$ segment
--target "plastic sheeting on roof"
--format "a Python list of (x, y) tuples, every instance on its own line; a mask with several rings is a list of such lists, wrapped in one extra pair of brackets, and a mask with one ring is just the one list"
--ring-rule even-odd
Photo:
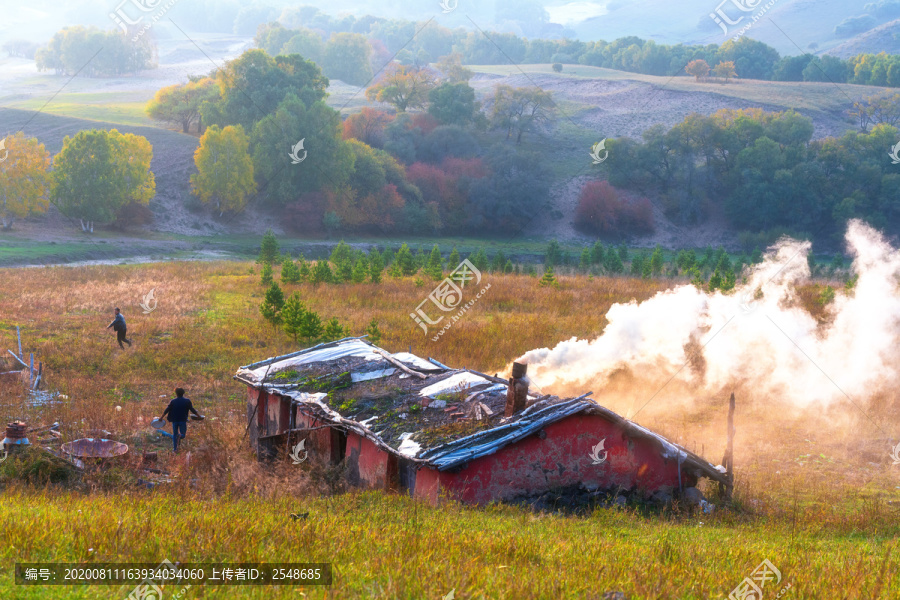
[(351, 372), (351, 381), (355, 383), (365, 381), (391, 376), (398, 370), (394, 368), (384, 369), (366, 372)]
[(357, 357), (372, 361), (383, 360), (382, 356), (374, 352), (371, 345), (361, 340), (349, 340), (333, 346), (318, 349), (284, 358), (270, 364), (257, 367), (253, 369), (242, 369), (238, 374), (248, 376), (257, 382), (261, 382), (266, 373), (273, 373), (307, 364), (318, 362), (326, 362), (348, 357)]
[(401, 443), (397, 450), (401, 454), (408, 457), (414, 457), (421, 449), (421, 445), (411, 439), (414, 433), (405, 433), (401, 435)]
[(434, 397), (441, 394), (464, 391), (472, 387), (491, 383), (490, 381), (482, 377), (466, 371), (455, 373), (455, 374), (420, 390), (420, 396)]
[(413, 367), (413, 368), (428, 371), (439, 370), (440, 367), (424, 359), (408, 352), (400, 352), (391, 355), (393, 358)]

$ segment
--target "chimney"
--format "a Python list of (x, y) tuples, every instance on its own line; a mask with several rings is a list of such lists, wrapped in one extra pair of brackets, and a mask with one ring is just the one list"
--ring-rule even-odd
[(523, 363), (513, 362), (512, 377), (509, 379), (505, 412), (505, 416), (509, 417), (525, 409), (528, 392), (528, 384), (526, 379), (527, 365)]

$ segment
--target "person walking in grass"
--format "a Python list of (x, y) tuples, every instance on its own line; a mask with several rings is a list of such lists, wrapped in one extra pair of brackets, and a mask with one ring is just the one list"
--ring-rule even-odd
[(201, 418), (202, 417), (194, 408), (190, 399), (184, 397), (185, 390), (181, 388), (175, 388), (176, 398), (172, 399), (163, 413), (161, 418), (166, 418), (168, 414), (168, 421), (172, 424), (174, 452), (177, 452), (179, 440), (186, 438), (186, 428), (189, 411)]
[(126, 338), (127, 328), (125, 320), (119, 308), (117, 306), (114, 310), (115, 316), (114, 320), (107, 327), (107, 329), (112, 328), (117, 334), (118, 345), (123, 349), (124, 349), (123, 341), (127, 343), (130, 347), (132, 345), (131, 341)]

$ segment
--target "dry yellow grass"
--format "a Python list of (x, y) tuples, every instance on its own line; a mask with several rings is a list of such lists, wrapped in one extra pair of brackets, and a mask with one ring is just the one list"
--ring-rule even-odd
[[(0, 505), (0, 566), (26, 560), (85, 561), (90, 546), (102, 561), (194, 560), (333, 560), (340, 574), (328, 598), (440, 598), (455, 586), (457, 598), (598, 598), (604, 590), (623, 589), (634, 598), (722, 598), (765, 557), (773, 561), (793, 585), (787, 597), (897, 598), (900, 593), (900, 566), (892, 556), (896, 543), (896, 473), (890, 466), (888, 440), (873, 434), (866, 420), (849, 405), (801, 412), (738, 387), (736, 507), (707, 516), (599, 511), (586, 518), (535, 515), (516, 509), (428, 508), (404, 499), (376, 494), (327, 495), (326, 473), (258, 465), (243, 436), (246, 422), (243, 387), (230, 379), (237, 366), (296, 349), (287, 336), (264, 323), (257, 310), (264, 292), (252, 263), (220, 263), (0, 270), (0, 351), (15, 347), (15, 324), (22, 327), (25, 348), (44, 362), (48, 385), (70, 396), (62, 405), (24, 407), (20, 383), (6, 376), (0, 379), (0, 416), (39, 424), (60, 420), (67, 440), (103, 428), (134, 447), (118, 469), (85, 474), (69, 489), (18, 484), (3, 488)], [(408, 316), (432, 288), (430, 281), (418, 288), (412, 279), (357, 285), (288, 286), (324, 317), (337, 316), (356, 335), (375, 317), (383, 333), (382, 346), (433, 357), (446, 364), (496, 373), (527, 350), (601, 332), (611, 303), (646, 299), (673, 281), (562, 277), (560, 289), (541, 288), (532, 277), (485, 275), (492, 287), (464, 317), (435, 343)], [(638, 421), (717, 462), (724, 446), (725, 400), (731, 389), (705, 395), (672, 382), (639, 414)], [(147, 425), (176, 385), (182, 385), (209, 420), (189, 426), (190, 462), (150, 436)], [(596, 397), (621, 414), (646, 401), (665, 382), (646, 374), (621, 373)], [(136, 455), (143, 449), (160, 449), (160, 465), (176, 475), (176, 482), (150, 493), (134, 491)], [(0, 586), (7, 598), (115, 598), (115, 588), (15, 588), (7, 577)], [(193, 588), (188, 597), (303, 598), (289, 588)], [(125, 313), (134, 347), (121, 351), (107, 327), (117, 304)], [(871, 398), (865, 409), (879, 423), (896, 423), (893, 398)], [(304, 506), (313, 512), (310, 524), (294, 524), (285, 514)], [(137, 304), (153, 288), (158, 308), (145, 316)], [(306, 597), (323, 598), (324, 590), (305, 589)], [(812, 309), (815, 290), (801, 296)]]

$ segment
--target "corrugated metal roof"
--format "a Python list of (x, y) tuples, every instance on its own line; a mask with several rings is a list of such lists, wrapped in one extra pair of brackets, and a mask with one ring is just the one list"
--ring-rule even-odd
[[(659, 446), (661, 455), (716, 481), (724, 482), (724, 475), (707, 461), (645, 428), (632, 422), (586, 398), (588, 394), (571, 400), (544, 395), (521, 413), (507, 419), (501, 417), (507, 387), (497, 378), (467, 370), (453, 370), (432, 360), (427, 361), (408, 353), (389, 354), (362, 338), (349, 338), (241, 367), (234, 377), (251, 386), (291, 398), (304, 412), (367, 438), (383, 449), (421, 464), (444, 470), (452, 469), (474, 459), (489, 455), (536, 432), (550, 424), (579, 413), (598, 415), (618, 425), (631, 436), (650, 440)], [(396, 403), (386, 408), (376, 406), (369, 410), (362, 410), (356, 403), (351, 410), (329, 402), (329, 393), (311, 393), (302, 387), (311, 380), (284, 383), (277, 375), (293, 371), (337, 374), (350, 365), (342, 393), (352, 396), (354, 386), (371, 385), (384, 378), (386, 386), (403, 387), (397, 394)], [(408, 430), (414, 423), (408, 411), (397, 414), (398, 408), (423, 397), (441, 397), (450, 394), (458, 394), (466, 399), (457, 405), (466, 405), (471, 399), (494, 404), (493, 421), (482, 422), (473, 433), (455, 429), (448, 435), (432, 435), (446, 428), (448, 418), (442, 409), (446, 402), (437, 402), (441, 409), (423, 408), (417, 418), (433, 429)], [(393, 366), (384, 355), (399, 361), (424, 377), (411, 377)]]

